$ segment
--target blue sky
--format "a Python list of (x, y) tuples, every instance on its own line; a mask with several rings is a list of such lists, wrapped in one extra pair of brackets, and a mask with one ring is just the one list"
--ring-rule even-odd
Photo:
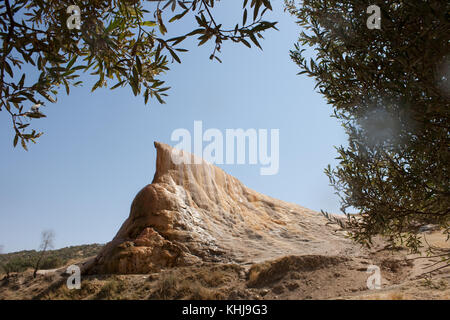
[[(73, 88), (69, 97), (61, 91), (56, 104), (48, 104), (44, 107), (47, 118), (34, 121), (33, 125), (46, 133), (27, 151), (12, 147), (13, 132), (8, 114), (0, 112), (0, 243), (6, 252), (38, 248), (41, 230), (53, 229), (56, 235), (55, 247), (110, 241), (128, 215), (131, 202), (138, 191), (152, 181), (155, 168), (154, 140), (176, 145), (170, 141), (171, 132), (179, 127), (193, 131), (194, 120), (202, 120), (204, 128), (232, 129), (237, 128), (280, 129), (280, 167), (278, 175), (264, 176), (259, 175), (259, 165), (220, 165), (225, 171), (241, 180), (245, 185), (262, 193), (316, 210), (339, 211), (339, 202), (323, 171), (327, 164), (335, 164), (336, 151), (333, 146), (346, 143), (346, 135), (336, 119), (330, 117), (332, 109), (320, 94), (314, 91), (314, 79), (296, 75), (299, 69), (288, 57), (300, 31), (293, 18), (283, 11), (282, 4), (274, 0), (274, 12), (267, 17), (278, 22), (279, 31), (268, 31), (262, 43), (263, 51), (226, 42), (221, 53), (222, 64), (209, 61), (212, 46), (197, 47), (193, 41), (183, 46), (191, 51), (180, 56), (182, 64), (173, 64), (164, 78), (172, 88), (164, 106), (152, 101), (145, 106), (142, 97), (134, 97), (130, 88), (113, 90), (101, 89), (91, 94), (90, 88), (95, 79), (87, 77), (84, 87)], [(229, 21), (241, 16), (241, 4), (220, 6), (216, 10), (218, 19)], [(190, 21), (167, 25), (170, 33), (180, 34), (190, 30)]]

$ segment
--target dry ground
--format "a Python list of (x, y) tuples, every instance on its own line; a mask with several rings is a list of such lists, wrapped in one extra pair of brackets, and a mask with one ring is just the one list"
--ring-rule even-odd
[[(450, 267), (445, 268), (433, 273), (430, 278), (426, 272), (439, 265), (439, 260), (409, 255), (403, 250), (392, 251), (384, 248), (381, 244), (366, 254), (358, 257), (348, 256), (326, 256), (320, 255), (288, 256), (255, 264), (232, 264), (206, 263), (198, 266), (182, 267), (164, 270), (158, 273), (142, 275), (91, 275), (82, 277), (82, 288), (78, 290), (68, 290), (66, 284), (67, 277), (63, 269), (41, 272), (34, 280), (31, 271), (13, 275), (8, 279), (0, 280), (0, 299), (395, 299), (439, 299), (450, 300)], [(369, 265), (378, 265), (381, 271), (382, 285), (381, 290), (369, 290), (366, 284), (367, 278), (371, 275), (366, 272)], [(448, 248), (449, 244), (443, 236), (437, 232), (425, 234), (428, 242), (437, 247)]]

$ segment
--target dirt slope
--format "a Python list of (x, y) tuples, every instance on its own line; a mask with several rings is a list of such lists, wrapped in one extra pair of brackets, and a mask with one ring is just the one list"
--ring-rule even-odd
[[(349, 256), (318, 255), (286, 256), (250, 265), (233, 263), (205, 262), (192, 266), (182, 266), (163, 269), (158, 272), (149, 274), (103, 275), (83, 275), (80, 290), (69, 290), (66, 285), (67, 274), (64, 274), (65, 268), (40, 274), (34, 280), (31, 270), (0, 280), (0, 299), (162, 299), (326, 299), (450, 299), (450, 268), (445, 268), (433, 273), (432, 277), (428, 278), (426, 272), (436, 267), (437, 259), (407, 255), (406, 251), (401, 250), (393, 252), (387, 250), (381, 245), (359, 257)], [(367, 286), (367, 268), (370, 264), (380, 266), (382, 286), (380, 290), (369, 290)], [(433, 246), (440, 243), (448, 248), (448, 243), (440, 232), (426, 234)]]

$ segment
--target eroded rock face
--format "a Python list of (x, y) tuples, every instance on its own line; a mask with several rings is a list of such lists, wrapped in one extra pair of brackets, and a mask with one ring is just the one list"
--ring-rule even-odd
[(178, 151), (165, 144), (155, 142), (157, 153), (156, 171), (152, 184), (146, 186), (136, 196), (131, 206), (130, 214), (115, 237), (86, 269), (86, 273), (150, 273), (167, 267), (190, 265), (203, 261), (220, 262), (257, 262), (290, 254), (350, 254), (354, 247), (321, 214), (294, 204), (287, 203), (264, 195), (247, 188), (238, 180), (217, 167), (198, 159), (200, 164), (188, 164), (184, 161), (178, 164), (183, 157), (193, 163), (196, 158), (192, 155)]

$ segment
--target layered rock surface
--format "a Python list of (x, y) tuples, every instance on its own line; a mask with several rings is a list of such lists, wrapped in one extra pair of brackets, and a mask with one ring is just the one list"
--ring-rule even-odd
[(252, 263), (291, 254), (299, 255), (310, 254), (332, 255), (341, 254), (354, 254), (355, 247), (321, 214), (294, 204), (281, 201), (256, 192), (246, 187), (237, 179), (227, 174), (221, 169), (191, 155), (177, 150), (165, 144), (155, 142), (157, 153), (156, 170), (153, 182), (142, 189), (137, 195), (132, 203), (129, 217), (124, 223), (115, 237), (86, 268), (86, 273), (119, 273), (123, 274), (156, 272), (162, 268), (190, 265), (204, 261), (223, 262)]

